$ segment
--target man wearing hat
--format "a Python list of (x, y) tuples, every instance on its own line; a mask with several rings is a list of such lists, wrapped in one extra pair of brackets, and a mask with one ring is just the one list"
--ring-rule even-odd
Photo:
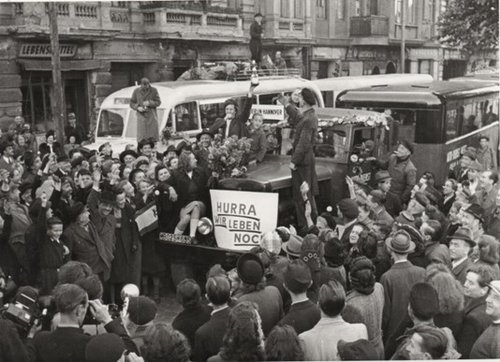
[(251, 60), (256, 62), (257, 65), (260, 65), (262, 58), (262, 45), (261, 40), (263, 32), (263, 28), (262, 23), (263, 17), (261, 13), (256, 13), (254, 16), (254, 20), (250, 28), (250, 44)]
[(409, 201), (411, 194), (413, 188), (417, 182), (416, 174), (417, 170), (410, 158), (414, 150), (413, 145), (404, 139), (398, 146), (395, 152), (389, 156), (387, 163), (381, 165), (386, 167), (391, 177), (391, 191), (399, 197), (400, 197), (403, 203), (407, 203)]
[(148, 139), (141, 139), (138, 143), (137, 149), (138, 151), (138, 155), (139, 157), (144, 156), (148, 158), (148, 159), (152, 159), (154, 157), (154, 153), (153, 150), (155, 146), (155, 142), (154, 139), (150, 138)]
[(130, 337), (137, 347), (140, 350), (144, 344), (144, 338), (146, 334), (146, 329), (153, 324), (157, 314), (157, 306), (155, 302), (146, 296), (140, 296), (136, 297), (130, 297), (126, 304), (126, 309), (123, 314), (122, 321)]
[(130, 100), (130, 107), (137, 112), (137, 139), (138, 141), (151, 138), (153, 142), (157, 142), (159, 138), (159, 132), (157, 111), (157, 107), (162, 103), (157, 89), (151, 86), (148, 78), (141, 78), (140, 87), (135, 89)]
[(349, 236), (357, 220), (359, 214), (359, 210), (356, 201), (349, 199), (344, 199), (339, 202), (338, 207), (338, 215), (341, 221), (337, 226), (335, 230), (337, 233), (338, 237), (345, 245), (349, 245)]
[(248, 301), (256, 303), (258, 307), (259, 314), (261, 318), (263, 331), (266, 336), (279, 321), (283, 316), (283, 302), (282, 297), (278, 289), (274, 286), (267, 285), (262, 289), (258, 286), (262, 283), (265, 272), (265, 268), (259, 256), (252, 253), (246, 253), (239, 257), (237, 264), (237, 272), (243, 284), (243, 290), (250, 291), (242, 295), (238, 298), (238, 302)]
[(473, 204), (463, 210), (461, 220), (462, 226), (469, 228), (472, 233), (472, 240), (478, 240), (484, 233), (483, 225), (484, 221), (484, 210), (477, 204)]
[(317, 305), (310, 301), (307, 295), (307, 291), (312, 284), (312, 278), (310, 268), (301, 260), (296, 260), (289, 262), (284, 275), (284, 287), (290, 294), (292, 303), (288, 313), (280, 320), (279, 325), (289, 325), (293, 327), (298, 335), (314, 327), (321, 318), (321, 313)]
[(476, 155), (472, 152), (466, 150), (462, 155), (459, 162), (455, 167), (449, 174), (449, 178), (453, 178), (458, 182), (462, 182), (468, 180), (468, 176), (469, 168), (472, 162), (476, 160)]
[(208, 170), (209, 158), (209, 153), (210, 153), (209, 149), (212, 143), (213, 137), (212, 133), (208, 129), (204, 129), (196, 136), (197, 140), (194, 150), (193, 150), (198, 161), (198, 166), (204, 169), (204, 170)]
[(376, 189), (383, 192), (386, 200), (384, 204), (385, 208), (389, 214), (393, 217), (398, 216), (402, 209), (401, 201), (399, 197), (390, 191), (391, 187), (391, 177), (388, 171), (384, 170), (381, 170), (375, 173), (374, 180), (376, 185)]
[(238, 114), (238, 103), (233, 99), (228, 99), (224, 104), (224, 108), (225, 114), (224, 118), (217, 118), (212, 126), (207, 130), (212, 134), (220, 133), (224, 139), (225, 138), (236, 136), (238, 138), (247, 137), (248, 135), (246, 124), (249, 118), (254, 95), (254, 90), (256, 86), (251, 85), (242, 109)]
[(469, 256), (476, 245), (476, 244), (472, 238), (472, 234), (470, 229), (466, 227), (459, 227), (455, 233), (449, 238), (449, 248), (452, 265), (451, 270), (455, 277), (462, 285), (465, 283), (467, 271), (473, 263)]
[[(408, 259), (408, 254), (412, 253), (415, 249), (415, 245), (410, 236), (406, 231), (400, 230), (386, 240), (386, 246), (394, 263), (390, 269), (383, 274), (380, 281), (384, 288), (385, 300), (385, 305), (383, 313), (383, 324), (382, 324), (384, 340), (384, 345), (395, 345), (395, 341), (404, 331), (405, 326), (402, 322), (405, 318), (407, 314), (407, 307), (412, 287), (417, 283), (424, 281), (425, 275), (425, 269), (413, 265)], [(395, 349), (389, 350), (386, 349), (386, 358), (390, 358)]]
[(72, 112), (68, 114), (68, 124), (65, 128), (65, 136), (68, 137), (71, 135), (75, 136), (76, 140), (76, 143), (79, 144), (87, 139), (85, 131), (81, 124), (78, 123), (76, 117), (75, 113)]
[(494, 280), (488, 284), (489, 288), (489, 292), (486, 301), (486, 314), (490, 316), (492, 323), (481, 335), (475, 343), (472, 348), (470, 356), (471, 359), (487, 359), (500, 358), (500, 280)]
[[(290, 168), (292, 173), (292, 192), (295, 205), (298, 228), (302, 229), (307, 227), (307, 221), (305, 215), (305, 209), (306, 203), (309, 203), (311, 208), (311, 219), (315, 225), (318, 213), (315, 200), (315, 196), (319, 193), (317, 177), (315, 166), (314, 144), (317, 137), (318, 120), (313, 107), (316, 103), (316, 99), (314, 94), (309, 88), (303, 88), (299, 100), (302, 114), (295, 105), (291, 104), (287, 97), (280, 97), (278, 100), (285, 108), (289, 118), (298, 120), (295, 130), (292, 146), (292, 155), (290, 164)], [(309, 186), (306, 195), (302, 195), (302, 186), (304, 182)]]
[(127, 166), (132, 168), (133, 166), (134, 161), (136, 160), (138, 156), (136, 152), (134, 150), (128, 149), (130, 150), (124, 150), (124, 151), (120, 153), (119, 158), (121, 163), (126, 165)]

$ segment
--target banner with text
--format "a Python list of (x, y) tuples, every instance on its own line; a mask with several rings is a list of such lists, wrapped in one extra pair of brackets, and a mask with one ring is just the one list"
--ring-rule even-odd
[(262, 232), (274, 230), (277, 226), (278, 206), (278, 193), (247, 192), (243, 191), (210, 190), (213, 218), (215, 237), (219, 247), (234, 250), (249, 250), (253, 247), (259, 245)]
[(253, 104), (251, 110), (250, 115), (250, 119), (252, 118), (254, 113), (261, 113), (265, 120), (279, 121), (283, 121), (285, 118), (285, 113), (283, 105), (273, 105)]

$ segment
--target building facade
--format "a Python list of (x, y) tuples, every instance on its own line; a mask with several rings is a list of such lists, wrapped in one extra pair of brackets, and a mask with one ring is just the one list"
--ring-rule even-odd
[[(59, 36), (66, 111), (75, 113), (79, 122), (88, 130), (92, 129), (101, 103), (106, 96), (116, 90), (133, 85), (145, 76), (154, 82), (176, 79), (187, 70), (204, 62), (246, 60), (250, 59), (249, 42), (249, 29), (256, 11), (264, 14), (263, 54), (273, 58), (276, 51), (281, 51), (289, 67), (300, 68), (303, 76), (312, 79), (337, 76), (392, 73), (400, 71), (401, 0), (197, 0), (191, 1), (165, 1), (57, 2)], [(21, 115), (40, 132), (53, 128), (51, 109), (52, 90), (51, 55), (47, 4), (40, 2), (8, 3), (0, 1), (0, 128), (4, 128), (17, 115)], [(461, 75), (470, 67), (459, 51), (442, 47), (438, 41), (436, 24), (443, 0), (406, 0), (408, 5), (407, 13), (405, 71), (415, 73), (430, 73), (437, 79)], [(475, 59), (475, 67), (497, 55), (484, 54)]]

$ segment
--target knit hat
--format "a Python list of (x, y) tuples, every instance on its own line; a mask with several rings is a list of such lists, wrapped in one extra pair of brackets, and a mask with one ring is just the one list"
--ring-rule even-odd
[(106, 333), (98, 335), (91, 338), (87, 344), (85, 348), (85, 358), (86, 362), (115, 362), (119, 360), (125, 350), (125, 345), (123, 341), (117, 334), (111, 333)]
[(346, 218), (352, 220), (357, 218), (359, 214), (359, 211), (357, 203), (354, 200), (350, 199), (344, 199), (339, 202), (338, 207), (344, 218)]
[(419, 319), (424, 320), (428, 320), (432, 318), (439, 313), (439, 303), (438, 296), (437, 292), (433, 286), (427, 283), (420, 282), (414, 285), (411, 290), (410, 293), (409, 303), (415, 316)]
[(145, 296), (140, 296), (138, 297), (133, 297), (129, 298), (127, 311), (129, 316), (130, 321), (137, 325), (144, 325), (152, 321), (156, 316), (157, 310), (157, 306), (154, 301), (149, 298)]
[(258, 284), (264, 276), (265, 270), (264, 266), (259, 256), (252, 253), (247, 253), (240, 256), (237, 262), (237, 271), (238, 275), (243, 282), (247, 284), (254, 285)]
[(284, 283), (287, 288), (292, 292), (297, 294), (305, 292), (309, 288), (312, 279), (310, 270), (308, 266), (301, 260), (293, 260), (288, 264), (284, 274)]
[(372, 344), (368, 340), (364, 339), (360, 339), (353, 342), (346, 342), (342, 339), (338, 341), (337, 348), (340, 359), (344, 361), (371, 360), (378, 360), (377, 352), (375, 350)]

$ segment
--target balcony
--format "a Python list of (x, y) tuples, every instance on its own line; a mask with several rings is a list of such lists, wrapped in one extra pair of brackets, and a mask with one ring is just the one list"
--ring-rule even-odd
[(180, 39), (212, 39), (215, 37), (220, 41), (226, 41), (243, 40), (245, 36), (243, 30), (241, 15), (236, 14), (184, 9), (175, 9), (169, 6), (159, 7), (142, 8), (143, 18), (142, 24), (145, 36), (149, 38), (158, 37), (162, 38), (167, 36), (171, 38), (172, 34)]
[(388, 18), (384, 16), (369, 15), (371, 16), (359, 16), (350, 18), (350, 36), (357, 37), (382, 36), (388, 36)]

